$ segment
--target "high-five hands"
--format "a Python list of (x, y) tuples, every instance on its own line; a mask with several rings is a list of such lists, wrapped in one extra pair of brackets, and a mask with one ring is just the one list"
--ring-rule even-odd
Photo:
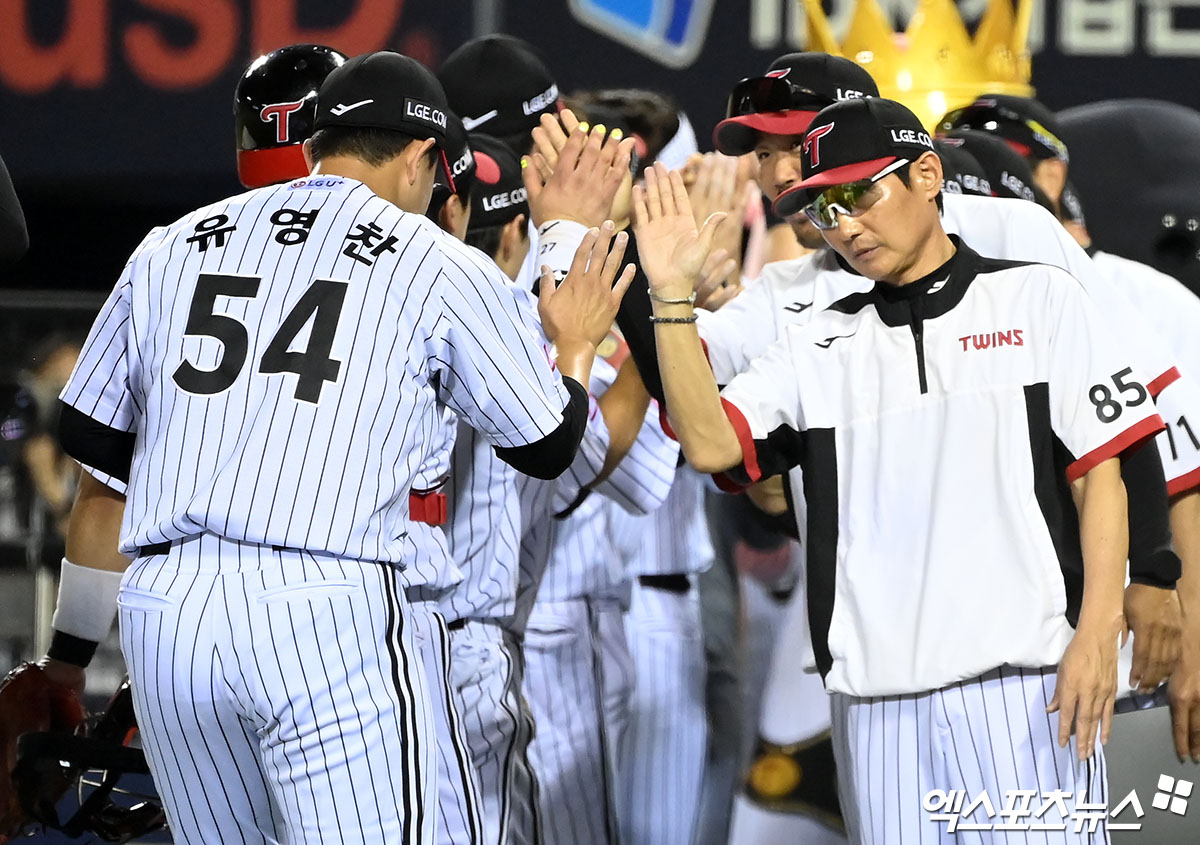
[(626, 232), (616, 233), (614, 223), (606, 220), (599, 228), (588, 231), (577, 250), (567, 276), (557, 285), (549, 268), (543, 266), (540, 284), (538, 309), (546, 337), (561, 347), (570, 343), (587, 343), (594, 349), (609, 332), (621, 301), (635, 274), (635, 268), (631, 263), (618, 275), (628, 241)]
[[(644, 185), (635, 185), (633, 195), (634, 227), (641, 266), (654, 293), (664, 299), (687, 299), (706, 278), (705, 269), (712, 270), (713, 264), (706, 264), (713, 253), (713, 241), (718, 226), (725, 218), (725, 213), (710, 214), (698, 232), (680, 172), (668, 172), (660, 162), (646, 171)], [(715, 264), (719, 270), (728, 257), (718, 254)]]
[(623, 138), (618, 130), (606, 136), (603, 126), (591, 128), (579, 123), (568, 109), (558, 116), (543, 115), (542, 124), (533, 131), (535, 149), (521, 161), (533, 223), (538, 226), (550, 220), (571, 220), (590, 227), (597, 227), (610, 217), (616, 195), (630, 175), (629, 167), (634, 143), (632, 138)]

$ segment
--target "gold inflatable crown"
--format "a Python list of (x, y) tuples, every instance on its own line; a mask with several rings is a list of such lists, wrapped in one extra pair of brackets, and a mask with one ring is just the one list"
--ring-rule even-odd
[(881, 95), (904, 103), (916, 113), (930, 130), (949, 109), (968, 104), (982, 93), (1001, 93), (1032, 97), (1030, 55), (1026, 46), (1032, 12), (1032, 0), (1012, 0), (991, 0), (972, 40), (953, 0), (921, 0), (905, 32), (898, 34), (876, 0), (858, 0), (845, 40), (839, 46), (820, 0), (800, 0), (808, 18), (808, 50), (839, 55), (853, 60), (869, 72), (879, 86)]

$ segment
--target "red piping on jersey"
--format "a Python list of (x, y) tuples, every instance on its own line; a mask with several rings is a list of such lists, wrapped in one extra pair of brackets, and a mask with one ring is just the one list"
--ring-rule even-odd
[(732, 403), (722, 397), (721, 403), (727, 417), (733, 427), (741, 447), (744, 467), (751, 483), (755, 483), (762, 479), (760, 468), (758, 464), (754, 439), (749, 426), (742, 412)]
[(1176, 367), (1172, 367), (1147, 384), (1147, 389), (1152, 398), (1156, 398), (1162, 390), (1180, 378), (1180, 373)]
[(1168, 480), (1167, 485), (1168, 496), (1173, 497), (1188, 492), (1200, 486), (1200, 467), (1174, 479)]
[(1165, 422), (1156, 414), (1135, 424), (1103, 445), (1086, 454), (1068, 466), (1066, 471), (1067, 481), (1072, 482), (1085, 475), (1098, 465), (1106, 460), (1116, 457), (1123, 452), (1140, 444), (1147, 439), (1165, 429)]

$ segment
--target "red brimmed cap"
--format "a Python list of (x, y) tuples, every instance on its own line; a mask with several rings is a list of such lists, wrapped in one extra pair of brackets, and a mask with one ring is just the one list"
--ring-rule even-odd
[(775, 59), (763, 76), (743, 79), (732, 89), (727, 103), (726, 118), (714, 130), (714, 143), (720, 152), (730, 155), (740, 155), (753, 151), (759, 134), (802, 135), (819, 111), (829, 105), (844, 100), (878, 96), (877, 86), (867, 71), (853, 61), (824, 53), (790, 53)]
[(878, 178), (899, 160), (913, 161), (924, 153), (934, 151), (932, 139), (914, 113), (898, 102), (880, 98), (871, 98), (840, 102), (823, 109), (812, 122), (804, 138), (801, 159), (802, 181), (780, 195), (774, 205), (775, 214), (784, 217), (797, 213), (822, 189), (835, 185)]

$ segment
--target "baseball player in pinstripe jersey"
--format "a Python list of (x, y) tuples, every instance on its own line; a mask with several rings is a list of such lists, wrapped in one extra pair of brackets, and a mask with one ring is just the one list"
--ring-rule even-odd
[[(328, 73), (345, 62), (346, 57), (322, 45), (302, 44), (278, 49), (253, 61), (240, 79), (234, 97), (239, 180), (248, 188), (256, 188), (307, 177), (312, 165), (303, 148), (314, 128), (317, 92)], [(480, 842), (482, 835), (475, 772), (450, 690), (446, 623), (436, 603), (417, 596), (410, 607), (414, 636), (430, 688), (430, 716), (436, 736), (437, 764), (438, 842)], [(445, 495), (439, 491), (447, 476), (457, 421), (452, 411), (443, 408), (438, 434), (431, 440), (431, 453), (417, 470), (409, 500), (409, 521), (401, 580), (407, 594), (450, 586), (462, 581), (462, 574), (449, 558), (444, 533), (436, 527), (445, 520)], [(449, 169), (438, 168), (431, 210), (448, 189), (442, 187), (453, 178), (465, 191), (471, 175), (461, 162), (467, 136), (456, 116), (447, 110), (447, 142)]]
[(632, 582), (632, 598), (624, 623), (636, 677), (630, 703), (627, 751), (621, 776), (621, 824), (622, 842), (691, 845), (698, 814), (708, 732), (705, 704), (706, 669), (695, 577), (712, 565), (713, 553), (703, 506), (704, 480), (688, 467), (677, 470), (669, 497), (661, 508), (647, 517), (626, 518), (630, 523), (620, 535), (632, 540), (621, 555)]
[(47, 671), (61, 682), (81, 688), (86, 664), (120, 604), (122, 642), (147, 755), (177, 841), (318, 841), (347, 835), (373, 841), (432, 842), (432, 741), (425, 676), (414, 655), (408, 603), (399, 583), (410, 483), (427, 453), (444, 404), (478, 425), (514, 466), (551, 478), (571, 463), (588, 402), (580, 385), (628, 276), (612, 290), (618, 261), (595, 254), (588, 271), (542, 289), (539, 310), (558, 347), (557, 373), (548, 366), (527, 320), (493, 277), (494, 268), (452, 248), (418, 212), (426, 207), (444, 136), (444, 97), (435, 79), (417, 63), (395, 53), (358, 56), (328, 76), (319, 93), (314, 176), (215, 203), (151, 234), (135, 252), (97, 321), (64, 397), (62, 440), (86, 470), (72, 519)]
[[(451, 668), (482, 793), (486, 841), (502, 842), (539, 841), (533, 776), (524, 757), (532, 723), (520, 693), (522, 662), (514, 620), (518, 588), (517, 543), (525, 525), (550, 516), (521, 508), (516, 473), (497, 459), (489, 445), (468, 428), (460, 428), (448, 491), (451, 500), (449, 534), (452, 554), (467, 576), (465, 582), (438, 596), (446, 618), (451, 620), (454, 655)], [(548, 183), (528, 182), (537, 221), (557, 220), (556, 228), (542, 243), (542, 259), (550, 268), (565, 271), (558, 256), (569, 254), (567, 233), (581, 228), (579, 220), (603, 219), (623, 174), (628, 172), (627, 143), (611, 137), (601, 148), (602, 130), (586, 135), (579, 131), (566, 146)], [(506, 147), (485, 136), (472, 136), (475, 172), (467, 241), (478, 243), (514, 275), (520, 265), (525, 219), (530, 209), (516, 159)], [(605, 417), (593, 408), (573, 475), (592, 481), (611, 452)], [(514, 287), (514, 297), (530, 296)], [(590, 140), (580, 156), (583, 138)]]

